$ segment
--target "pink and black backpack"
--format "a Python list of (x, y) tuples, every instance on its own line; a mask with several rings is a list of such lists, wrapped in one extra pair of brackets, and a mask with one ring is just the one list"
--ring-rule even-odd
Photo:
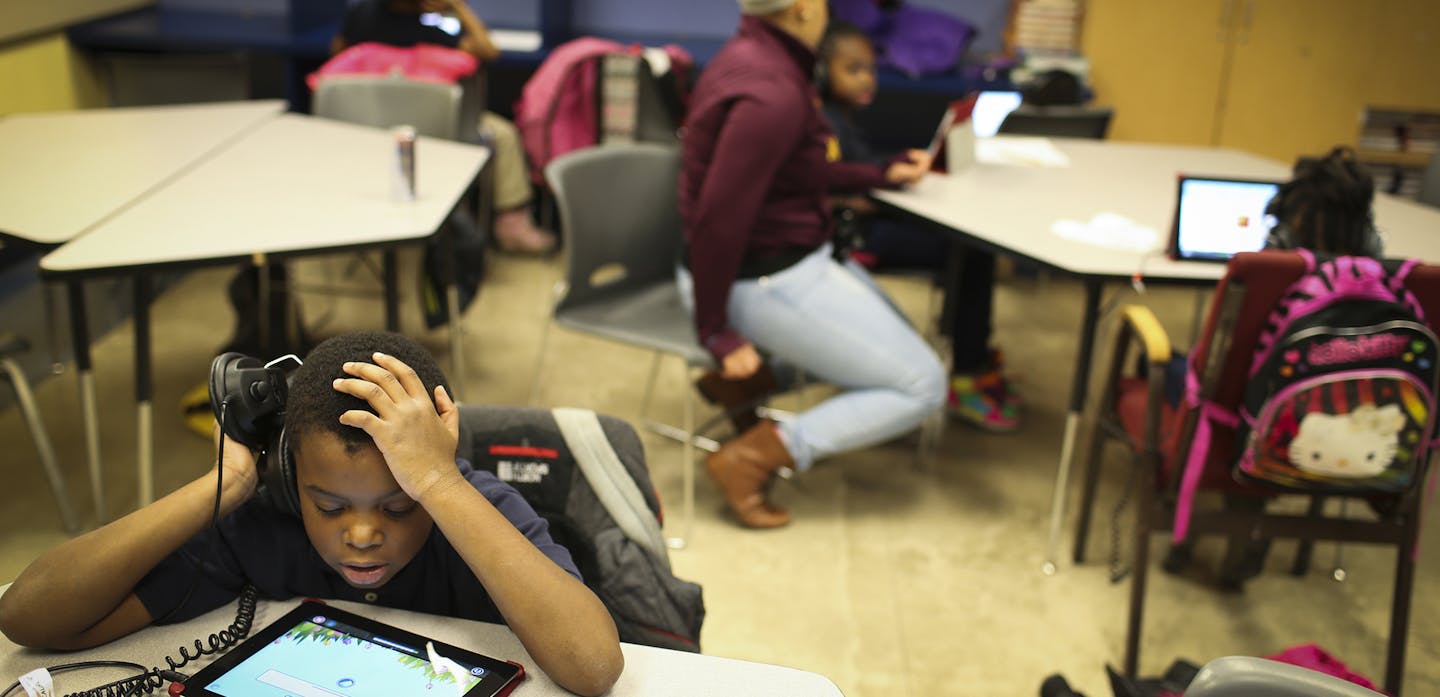
[(1318, 262), (1312, 253), (1301, 251), (1310, 271), (1290, 287), (1270, 316), (1253, 355), (1236, 440), (1243, 445), (1235, 469), (1237, 478), (1289, 490), (1344, 495), (1398, 493), (1410, 485), (1434, 437), (1438, 341), (1426, 325), (1423, 310), (1403, 283), (1418, 261), (1380, 261), (1366, 257), (1339, 257)]
[(1267, 319), (1251, 361), (1243, 402), (1238, 413), (1200, 397), (1200, 384), (1193, 362), (1187, 376), (1186, 401), (1201, 412), (1194, 445), (1183, 467), (1176, 508), (1174, 541), (1186, 539), (1191, 508), (1207, 458), (1211, 423), (1235, 428), (1240, 453), (1233, 469), (1236, 480), (1300, 493), (1359, 496), (1400, 493), (1412, 484), (1434, 441), (1439, 341), (1426, 324), (1423, 308), (1404, 284), (1418, 260), (1378, 260), (1367, 257), (1342, 257), (1318, 260), (1311, 251), (1297, 250), (1306, 263), (1307, 273), (1289, 287)]

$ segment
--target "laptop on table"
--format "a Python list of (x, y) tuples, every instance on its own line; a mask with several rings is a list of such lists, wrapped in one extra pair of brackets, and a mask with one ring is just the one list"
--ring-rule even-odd
[(1279, 192), (1280, 182), (1219, 177), (1182, 175), (1179, 179), (1176, 206), (1169, 250), (1171, 257), (1180, 260), (1226, 262), (1237, 253), (1262, 250), (1276, 221), (1265, 213), (1269, 202)]

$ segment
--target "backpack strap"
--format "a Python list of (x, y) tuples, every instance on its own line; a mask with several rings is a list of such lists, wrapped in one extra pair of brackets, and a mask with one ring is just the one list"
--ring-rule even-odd
[(1236, 413), (1213, 402), (1200, 398), (1200, 384), (1194, 368), (1192, 353), (1191, 362), (1187, 370), (1185, 401), (1187, 405), (1200, 411), (1189, 454), (1183, 466), (1177, 499), (1173, 530), (1172, 544), (1178, 544), (1186, 540), (1194, 499), (1207, 461), (1212, 433), (1212, 422), (1231, 428), (1237, 428), (1240, 419)]
[(1302, 247), (1294, 250), (1302, 259), (1306, 265), (1306, 269), (1305, 273), (1311, 273), (1316, 269), (1317, 263), (1316, 257), (1312, 251)]
[(627, 537), (648, 551), (669, 571), (670, 565), (666, 546), (657, 520), (647, 505), (641, 491), (614, 450), (595, 413), (589, 410), (569, 408), (554, 408), (552, 414), (579, 468), (596, 496)]

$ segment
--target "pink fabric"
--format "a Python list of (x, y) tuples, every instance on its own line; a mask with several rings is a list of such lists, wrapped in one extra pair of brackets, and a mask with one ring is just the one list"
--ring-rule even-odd
[[(1309, 295), (1313, 299), (1292, 303), (1283, 303), (1271, 313), (1268, 324), (1274, 328), (1261, 334), (1248, 374), (1253, 377), (1266, 360), (1275, 341), (1284, 335), (1292, 319), (1302, 317), (1342, 299), (1362, 299), (1402, 303), (1424, 323), (1425, 317), (1423, 309), (1413, 294), (1403, 287), (1405, 280), (1419, 261), (1412, 260), (1405, 261), (1391, 278), (1384, 280), (1385, 272), (1379, 261), (1366, 257), (1338, 257), (1319, 266), (1319, 272), (1325, 280), (1309, 273), (1316, 270), (1315, 257), (1307, 250), (1297, 250), (1306, 261), (1308, 274), (1300, 279), (1287, 295), (1297, 291)], [(1331, 287), (1326, 287), (1327, 280)]]
[(1352, 671), (1342, 662), (1318, 645), (1311, 643), (1288, 648), (1279, 653), (1264, 658), (1297, 666), (1342, 679), (1368, 689), (1379, 691), (1378, 687), (1368, 678)]
[(479, 67), (479, 60), (462, 50), (422, 43), (412, 47), (399, 47), (367, 41), (348, 48), (333, 57), (305, 79), (308, 85), (313, 91), (322, 79), (337, 76), (382, 76), (397, 73), (411, 79), (450, 84), (475, 73)]
[[(520, 132), (533, 177), (543, 182), (543, 169), (551, 160), (570, 152), (599, 143), (596, 91), (598, 59), (605, 55), (621, 53), (639, 54), (642, 49), (637, 45), (628, 46), (612, 40), (593, 37), (583, 37), (565, 43), (555, 48), (525, 85), (514, 109), (516, 125)], [(678, 46), (668, 45), (663, 48), (671, 59), (672, 70), (684, 72), (694, 63), (690, 54)]]
[(1177, 502), (1172, 542), (1178, 544), (1186, 539), (1195, 495), (1207, 461), (1211, 435), (1211, 424), (1214, 422), (1232, 428), (1238, 427), (1239, 419), (1235, 413), (1212, 402), (1204, 401), (1199, 403), (1200, 417), (1197, 422), (1193, 443), (1184, 466)]

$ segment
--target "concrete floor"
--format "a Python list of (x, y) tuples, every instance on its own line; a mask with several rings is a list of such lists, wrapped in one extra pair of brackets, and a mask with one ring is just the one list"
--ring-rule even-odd
[[(951, 421), (939, 457), (927, 467), (917, 466), (913, 438), (836, 458), (776, 492), (796, 517), (788, 528), (761, 532), (740, 530), (724, 515), (719, 495), (701, 479), (690, 546), (671, 555), (677, 574), (704, 585), (708, 614), (702, 639), (705, 653), (793, 666), (827, 675), (848, 695), (1035, 695), (1044, 676), (1060, 671), (1091, 697), (1110, 694), (1102, 665), (1120, 663), (1128, 587), (1107, 582), (1109, 512), (1125, 478), (1123, 453), (1111, 452), (1089, 564), (1064, 564), (1056, 577), (1041, 575), (1047, 516), (1077, 340), (1081, 295), (1078, 283), (1042, 278), (1009, 280), (998, 290), (996, 334), (1027, 401), (1023, 429), (1016, 435), (988, 435)], [(1220, 544), (1202, 543), (1195, 566), (1184, 577), (1152, 574), (1141, 673), (1158, 674), (1177, 656), (1199, 663), (1226, 654), (1267, 654), (1298, 643), (1316, 642), (1377, 681), (1382, 676), (1394, 558), (1389, 552), (1352, 545), (1343, 550), (1349, 580), (1338, 584), (1327, 578), (1335, 547), (1320, 546), (1315, 571), (1303, 579), (1285, 574), (1294, 545), (1278, 542), (1266, 573), (1239, 595), (1220, 594), (1211, 583)], [(224, 288), (229, 269), (193, 273), (159, 299), (154, 308), (157, 490), (167, 492), (204, 471), (214, 461), (209, 443), (183, 429), (176, 406), (182, 393), (205, 379), (211, 357), (232, 329)], [(465, 400), (505, 404), (525, 403), (559, 261), (495, 256), (479, 302), (468, 311)], [(637, 422), (650, 355), (558, 329), (551, 332), (540, 404), (590, 407)], [(0, 411), (0, 442), (8, 443), (0, 505), (0, 581), (11, 580), (38, 554), (66, 537), (17, 410)], [(95, 349), (108, 505), (113, 515), (133, 509), (136, 494), (131, 335), (128, 324), (98, 341)], [(1410, 637), (1406, 692), (1411, 695), (1440, 694), (1440, 581), (1436, 523), (1424, 533)], [(73, 365), (36, 390), (75, 502), (93, 525)], [(328, 315), (320, 334), (382, 325), (379, 301), (306, 296), (305, 313), (311, 321)], [(652, 472), (675, 526), (679, 524), (682, 483), (678, 446), (647, 434), (645, 440)], [(1194, 291), (1152, 288), (1143, 299), (1158, 310), (1181, 346), (1189, 343)], [(687, 394), (677, 363), (665, 361), (652, 414), (677, 415)], [(422, 331), (410, 281), (405, 281), (404, 328), (448, 361), (446, 333)], [(926, 296), (911, 282), (889, 284), (906, 311), (923, 315)], [(307, 261), (296, 274), (312, 279), (335, 267)], [(1115, 291), (1122, 301), (1137, 299), (1132, 290)], [(807, 400), (823, 399), (823, 389), (812, 388)]]

